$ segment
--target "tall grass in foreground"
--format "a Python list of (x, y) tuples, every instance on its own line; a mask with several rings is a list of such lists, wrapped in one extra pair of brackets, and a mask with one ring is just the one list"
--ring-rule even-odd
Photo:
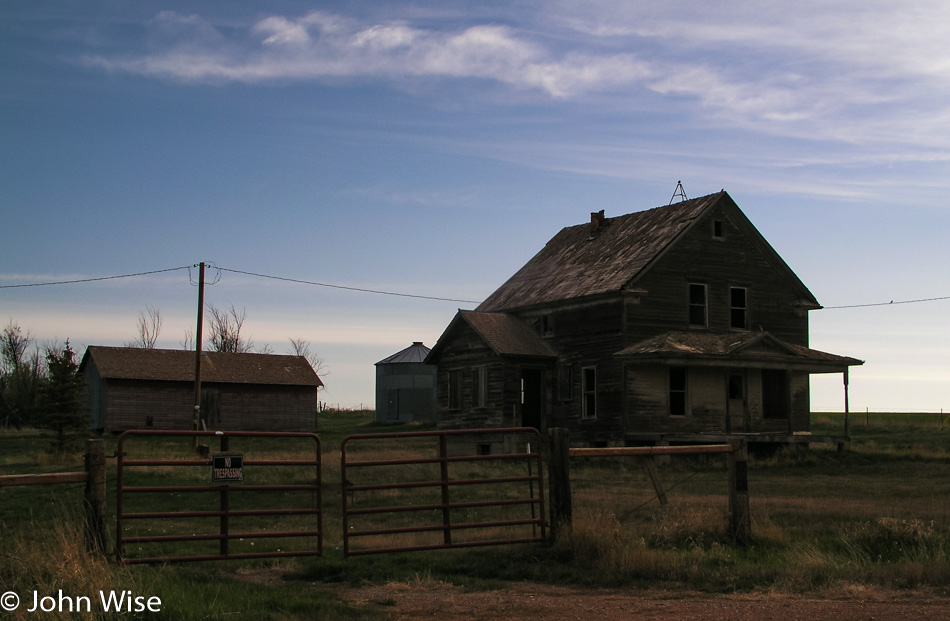
[[(413, 585), (447, 582), (477, 589), (503, 588), (508, 581), (527, 579), (551, 583), (606, 586), (653, 586), (723, 592), (757, 590), (789, 592), (856, 592), (876, 586), (950, 593), (950, 427), (941, 431), (933, 416), (915, 419), (871, 414), (864, 430), (854, 422), (851, 450), (839, 453), (832, 447), (784, 451), (769, 457), (751, 457), (749, 466), (753, 543), (747, 547), (734, 545), (727, 532), (725, 460), (675, 458), (658, 469), (671, 503), (660, 507), (646, 473), (635, 460), (573, 460), (574, 521), (552, 545), (521, 545), (343, 558), (341, 551), (339, 439), (350, 433), (377, 431), (369, 416), (346, 415), (326, 421), (323, 432), (325, 557), (284, 561), (251, 561), (158, 566), (116, 566), (112, 559), (90, 558), (82, 548), (78, 505), (81, 491), (72, 487), (0, 489), (0, 590), (31, 594), (33, 590), (92, 596), (100, 590), (127, 590), (162, 597), (162, 613), (155, 618), (196, 619), (294, 619), (379, 618), (387, 611), (376, 606), (350, 607), (332, 594), (333, 583), (395, 582)], [(12, 439), (0, 437), (0, 466), (8, 472), (73, 469), (35, 458), (37, 441), (25, 434)], [(840, 433), (841, 415), (820, 415), (813, 426), (814, 433)], [(155, 471), (157, 478), (176, 475)], [(21, 612), (14, 619), (33, 618)]]

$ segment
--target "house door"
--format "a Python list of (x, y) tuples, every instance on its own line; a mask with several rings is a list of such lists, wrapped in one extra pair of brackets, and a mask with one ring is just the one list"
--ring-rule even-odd
[(735, 432), (751, 432), (751, 419), (747, 405), (747, 386), (745, 374), (741, 372), (731, 372), (728, 376), (728, 401), (729, 425), (726, 431)]
[(521, 369), (521, 396), (522, 426), (534, 428), (543, 431), (541, 427), (544, 400), (543, 373), (542, 369)]

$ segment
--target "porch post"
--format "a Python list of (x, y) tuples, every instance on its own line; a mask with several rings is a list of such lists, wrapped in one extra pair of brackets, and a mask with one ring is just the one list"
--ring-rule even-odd
[(843, 372), (844, 396), (844, 425), (845, 427), (844, 432), (846, 436), (850, 436), (849, 404), (849, 370), (846, 366)]

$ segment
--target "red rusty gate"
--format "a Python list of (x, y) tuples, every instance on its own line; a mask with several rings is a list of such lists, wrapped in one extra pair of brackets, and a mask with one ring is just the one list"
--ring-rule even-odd
[[(117, 451), (117, 506), (116, 555), (121, 563), (141, 563), (322, 555), (321, 442), (315, 433), (132, 430), (120, 434)], [(219, 446), (195, 445), (202, 440)]]
[(344, 556), (389, 552), (481, 546), (545, 541), (544, 494), (540, 434), (534, 428), (511, 428), (353, 435), (345, 438), (341, 445), (342, 505)]

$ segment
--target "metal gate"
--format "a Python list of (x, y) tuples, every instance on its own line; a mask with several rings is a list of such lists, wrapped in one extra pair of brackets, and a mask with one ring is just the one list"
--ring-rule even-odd
[(120, 563), (141, 563), (322, 555), (323, 542), (321, 482), (321, 449), (319, 437), (311, 433), (131, 430), (119, 435), (117, 454), (117, 507), (116, 554)]
[(341, 443), (341, 462), (343, 538), (345, 556), (390, 552), (537, 542), (545, 540), (544, 496), (540, 434), (534, 428), (512, 428), (352, 435)]

